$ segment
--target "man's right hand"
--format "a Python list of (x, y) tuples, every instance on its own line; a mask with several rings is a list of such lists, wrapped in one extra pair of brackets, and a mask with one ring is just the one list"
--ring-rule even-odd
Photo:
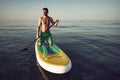
[(36, 40), (37, 39), (41, 36), (36, 36)]

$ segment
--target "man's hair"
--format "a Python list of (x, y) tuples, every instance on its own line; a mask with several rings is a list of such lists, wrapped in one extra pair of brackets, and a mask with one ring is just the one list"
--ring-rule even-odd
[(45, 9), (48, 13), (48, 8), (43, 8), (44, 11)]

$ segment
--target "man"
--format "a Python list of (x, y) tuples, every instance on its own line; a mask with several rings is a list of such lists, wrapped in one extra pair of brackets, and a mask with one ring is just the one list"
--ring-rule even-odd
[(48, 12), (49, 12), (47, 8), (43, 8), (43, 16), (39, 18), (41, 19), (38, 20), (37, 32), (36, 35), (36, 39), (38, 39), (39, 37), (39, 32), (41, 32), (40, 39), (40, 41), (39, 45), (42, 45), (43, 44), (45, 40), (50, 44), (48, 45), (52, 45), (53, 43), (52, 37), (50, 31), (50, 26), (51, 28), (50, 24), (55, 25), (53, 26), (57, 26), (59, 21), (60, 20), (56, 20), (55, 23), (52, 18), (53, 17), (48, 16)]

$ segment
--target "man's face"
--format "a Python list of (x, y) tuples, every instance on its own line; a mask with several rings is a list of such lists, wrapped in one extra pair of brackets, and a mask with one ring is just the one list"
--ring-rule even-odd
[(43, 10), (43, 13), (46, 17), (48, 13), (48, 11), (47, 10)]

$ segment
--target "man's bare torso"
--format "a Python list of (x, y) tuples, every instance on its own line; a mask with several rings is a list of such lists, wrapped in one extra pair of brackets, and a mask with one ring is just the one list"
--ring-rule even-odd
[(53, 25), (53, 21), (51, 17), (47, 16), (42, 16), (40, 20), (41, 26), (41, 31), (44, 32), (49, 31), (49, 28), (51, 22)]

